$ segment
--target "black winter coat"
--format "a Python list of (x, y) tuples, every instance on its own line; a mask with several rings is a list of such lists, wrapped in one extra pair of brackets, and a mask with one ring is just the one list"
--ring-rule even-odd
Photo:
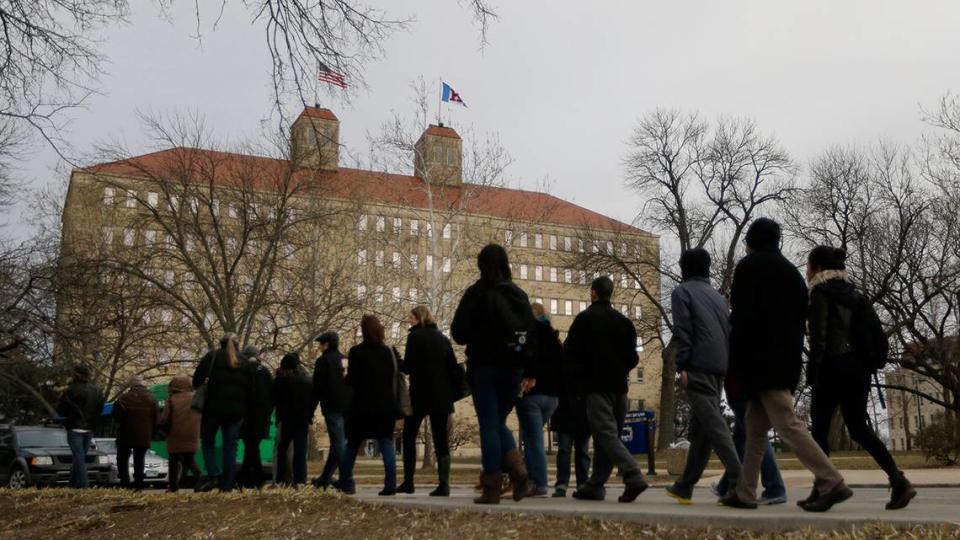
[(527, 369), (532, 356), (522, 356), (507, 354), (508, 350), (499, 329), (494, 302), (499, 294), (507, 303), (526, 306), (522, 317), (526, 320), (527, 332), (527, 350), (532, 353), (536, 346), (536, 336), (535, 321), (527, 294), (511, 281), (504, 281), (492, 286), (478, 280), (466, 290), (458, 306), (451, 324), (451, 335), (457, 343), (466, 346), (465, 352), (468, 364), (482, 364), (508, 368), (516, 368)]
[(869, 375), (870, 371), (864, 368), (854, 353), (853, 318), (855, 308), (859, 299), (855, 286), (844, 279), (830, 279), (813, 286), (810, 291), (810, 302), (808, 312), (808, 325), (810, 350), (808, 363), (807, 378), (809, 384), (816, 384), (818, 376), (828, 373), (848, 373)]
[(93, 382), (85, 381), (86, 382), (74, 381), (66, 389), (60, 399), (57, 408), (57, 412), (64, 417), (64, 424), (67, 430), (96, 430), (99, 425), (105, 400), (103, 394)]
[[(208, 352), (201, 360), (194, 373), (192, 383), (195, 389), (200, 387), (207, 378), (208, 371), (210, 373), (203, 414), (220, 417), (230, 421), (241, 420), (246, 417), (251, 384), (251, 375), (250, 370), (245, 368), (242, 362), (237, 368), (229, 367), (226, 351), (221, 349), (215, 352)], [(210, 362), (214, 363), (210, 372)]]
[(393, 436), (396, 421), (394, 391), (394, 362), (390, 348), (365, 341), (349, 350), (346, 383), (352, 389), (353, 395), (346, 416), (347, 439), (354, 441), (365, 439), (388, 438)]
[(338, 350), (328, 350), (314, 362), (313, 383), (315, 399), (320, 405), (324, 415), (345, 413), (349, 405), (351, 392), (345, 381), (346, 363), (347, 357)]
[(270, 422), (274, 406), (274, 382), (273, 377), (269, 369), (257, 361), (245, 361), (243, 367), (249, 371), (250, 377), (250, 387), (247, 410), (241, 429), (241, 439), (267, 439), (270, 435)]
[(401, 371), (409, 375), (411, 403), (415, 415), (424, 416), (431, 414), (449, 414), (453, 412), (454, 394), (454, 377), (457, 361), (450, 341), (440, 332), (435, 324), (411, 328), (407, 340)]
[(527, 375), (535, 379), (536, 384), (529, 394), (534, 395), (538, 394), (559, 398), (563, 366), (563, 347), (559, 339), (559, 333), (551, 325), (550, 320), (537, 320), (537, 348), (531, 368), (527, 370)]
[(795, 391), (800, 378), (807, 306), (807, 287), (797, 268), (778, 251), (756, 251), (743, 258), (735, 269), (731, 292), (731, 353), (736, 363), (736, 375), (739, 379), (740, 391), (744, 399), (755, 398), (759, 392), (770, 390), (784, 390)]
[(576, 380), (574, 371), (565, 354), (562, 360), (561, 376), (558, 393), (558, 406), (550, 421), (551, 430), (576, 436), (588, 436), (590, 432), (586, 416), (586, 408), (583, 393), (578, 390), (580, 386)]
[(586, 393), (610, 393), (623, 394), (627, 393), (629, 372), (639, 364), (639, 357), (637, 353), (637, 334), (633, 323), (622, 314), (612, 307), (609, 301), (598, 300), (578, 315), (570, 326), (564, 346), (566, 358), (578, 387), (575, 391)]
[(291, 426), (308, 424), (312, 423), (316, 405), (313, 390), (313, 384), (309, 375), (303, 370), (299, 368), (295, 370), (280, 370), (274, 382), (274, 394), (276, 401), (276, 419), (278, 424)]

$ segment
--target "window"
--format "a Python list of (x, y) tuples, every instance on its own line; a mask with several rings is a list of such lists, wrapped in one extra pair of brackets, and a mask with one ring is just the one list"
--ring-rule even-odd
[(434, 149), (434, 162), (438, 164), (442, 164), (443, 156), (443, 148), (439, 146), (435, 146)]
[[(643, 366), (638, 366), (636, 369), (636, 382), (639, 383), (643, 383), (644, 381), (644, 370)], [(641, 345), (637, 347), (639, 348), (638, 349), (642, 350), (642, 345)]]
[(164, 274), (164, 278), (163, 280), (165, 285), (169, 287), (173, 286), (175, 282), (175, 272), (172, 270), (167, 270)]
[(599, 253), (599, 242), (597, 241), (593, 241), (592, 244), (592, 248), (591, 248), (593, 253)]
[(614, 251), (613, 242), (608, 240), (605, 245), (606, 251), (604, 251), (608, 254), (614, 254)]
[(376, 232), (384, 232), (385, 230), (385, 217), (383, 216), (377, 216), (376, 219)]
[(173, 212), (177, 212), (179, 209), (179, 200), (177, 196), (175, 195), (170, 195), (169, 199), (169, 203), (170, 209)]
[(572, 238), (570, 237), (564, 237), (564, 245), (563, 249), (566, 251), (572, 251)]
[(237, 208), (235, 204), (233, 203), (228, 203), (227, 208), (227, 213), (229, 218), (237, 218)]
[(128, 190), (127, 193), (126, 203), (125, 204), (127, 208), (135, 208), (137, 203), (136, 196), (136, 192), (133, 190)]
[(103, 191), (103, 205), (113, 205), (115, 201), (114, 199), (115, 193), (113, 187), (105, 187)]
[(452, 236), (452, 229), (451, 224), (448, 223), (443, 226), (442, 233), (442, 237), (445, 239), (450, 239)]
[(456, 165), (456, 152), (454, 147), (448, 147), (446, 152), (447, 158), (447, 165)]
[(410, 257), (410, 261), (411, 269), (414, 271), (418, 271), (419, 267), (419, 258), (417, 254), (412, 254)]
[(103, 228), (103, 242), (105, 246), (111, 246), (113, 242), (113, 230), (109, 228)]
[(411, 220), (410, 223), (410, 235), (413, 236), (418, 236), (419, 234), (419, 224), (418, 220)]
[(135, 231), (132, 229), (123, 229), (123, 245), (127, 247), (133, 247), (135, 240)]
[(535, 280), (540, 281), (544, 280), (543, 279), (543, 267), (539, 265), (535, 267)]
[(448, 257), (444, 257), (443, 260), (443, 264), (442, 269), (444, 273), (450, 273), (452, 268), (452, 262), (450, 258)]
[(550, 281), (553, 282), (557, 282), (558, 278), (558, 269), (555, 267), (550, 267), (549, 271)]
[(426, 234), (428, 238), (432, 238), (433, 236), (433, 228), (432, 223), (426, 221), (425, 226)]
[(622, 241), (621, 246), (621, 248), (620, 253), (621, 257), (627, 257), (628, 255), (628, 247), (626, 243)]
[(358, 300), (363, 300), (366, 298), (366, 294), (367, 290), (365, 285), (358, 285), (357, 290), (357, 296)]
[[(220, 215), (220, 201), (217, 199), (213, 199), (210, 204), (211, 204), (211, 211), (214, 216), (217, 217)], [(290, 211), (291, 211), (292, 214), (292, 208)]]
[(584, 301), (580, 301), (579, 304), (579, 311), (582, 312), (586, 309), (587, 309), (587, 302)]
[(400, 287), (393, 287), (392, 289), (392, 293), (391, 300), (394, 302), (398, 302), (401, 298), (401, 291)]
[(364, 250), (359, 250), (357, 259), (358, 265), (363, 266), (367, 265), (367, 252), (364, 248)]
[(156, 239), (157, 231), (153, 230), (148, 230), (144, 232), (145, 245), (152, 245), (156, 243)]
[(384, 265), (384, 252), (381, 250), (379, 250), (375, 252), (375, 266), (379, 267), (383, 267)]
[(411, 288), (409, 291), (409, 298), (410, 302), (415, 303), (418, 301), (418, 290), (415, 288)]
[(585, 250), (585, 244), (583, 239), (579, 239), (578, 242), (578, 251), (582, 254)]
[(564, 279), (565, 283), (571, 284), (573, 281), (573, 271), (570, 269), (564, 269)]
[(550, 299), (550, 313), (553, 314), (558, 314), (558, 300), (556, 299)]
[(638, 352), (642, 352), (644, 351), (643, 338), (638, 336), (637, 339), (636, 351)]
[(628, 305), (624, 304), (620, 304), (620, 312), (625, 316), (629, 316)]
[(358, 230), (361, 231), (366, 231), (367, 229), (368, 219), (367, 215), (362, 215), (359, 217), (358, 224)]
[(399, 235), (401, 234), (402, 230), (402, 218), (398, 217), (395, 217), (393, 221), (393, 230), (394, 234)]
[(382, 304), (384, 301), (384, 288), (381, 284), (375, 288), (375, 302), (378, 304)]
[(165, 309), (161, 311), (161, 322), (168, 325), (172, 323), (172, 312), (169, 310)]
[(159, 199), (158, 193), (154, 192), (149, 192), (147, 197), (148, 205), (153, 208), (154, 208), (158, 205)]
[(621, 275), (620, 286), (620, 287), (624, 289), (628, 287), (628, 275), (624, 273), (624, 274)]
[(555, 235), (550, 235), (549, 238), (549, 249), (552, 250), (556, 250), (558, 245), (557, 240), (557, 236)]
[(393, 322), (391, 326), (391, 337), (394, 339), (398, 339), (400, 336), (400, 323), (398, 322)]
[(526, 232), (521, 232), (520, 235), (520, 246), (523, 247), (528, 247), (528, 236)]
[(528, 279), (528, 266), (525, 264), (521, 264), (519, 268), (520, 268), (519, 273), (520, 271), (520, 279), (524, 280)]
[(587, 272), (582, 270), (580, 271), (579, 272), (579, 283), (584, 286), (587, 282)]
[(536, 233), (534, 237), (534, 242), (535, 246), (533, 246), (537, 249), (542, 249), (543, 247), (543, 235), (540, 233)]
[(506, 230), (505, 233), (505, 242), (506, 246), (511, 246), (513, 242), (513, 231), (511, 230)]
[(431, 255), (427, 255), (426, 258), (426, 271), (431, 272), (433, 271), (433, 256)]
[(641, 284), (638, 278), (633, 281), (633, 288), (638, 290), (641, 288)]
[(635, 320), (641, 320), (642, 316), (642, 310), (641, 306), (634, 306), (634, 316)]
[(574, 315), (573, 314), (573, 302), (570, 300), (565, 300), (564, 303), (564, 314), (568, 316)]
[(394, 269), (399, 270), (400, 270), (401, 266), (401, 254), (398, 252), (393, 252), (392, 257), (392, 265)]

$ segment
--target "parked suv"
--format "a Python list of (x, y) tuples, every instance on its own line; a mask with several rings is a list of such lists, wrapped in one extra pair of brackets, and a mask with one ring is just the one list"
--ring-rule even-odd
[[(168, 477), (169, 465), (167, 460), (152, 450), (148, 448), (145, 458), (144, 479), (146, 484), (156, 487), (164, 487), (168, 481)], [(114, 472), (114, 483), (119, 483), (119, 472), (117, 460), (117, 450), (116, 439), (112, 438), (94, 438), (93, 443), (94, 447), (107, 455)], [(128, 463), (129, 478), (133, 481), (132, 466), (132, 458)]]
[[(62, 427), (18, 426), (0, 424), (0, 485), (15, 489), (33, 486), (42, 486), (65, 485), (69, 482), (70, 472), (73, 457), (68, 444), (66, 431)], [(110, 483), (112, 474), (112, 469), (106, 454), (91, 448), (86, 457), (88, 475), (90, 483)]]

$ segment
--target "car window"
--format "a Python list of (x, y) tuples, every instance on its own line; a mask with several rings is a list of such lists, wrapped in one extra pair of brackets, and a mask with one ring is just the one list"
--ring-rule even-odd
[(95, 445), (96, 449), (102, 452), (109, 454), (113, 454), (117, 453), (116, 444), (114, 440), (99, 440), (95, 441)]
[(8, 430), (2, 430), (0, 433), (0, 447), (12, 447), (12, 433)]
[(25, 448), (56, 447), (61, 447), (68, 448), (69, 446), (65, 430), (49, 429), (17, 429), (17, 436), (20, 447)]

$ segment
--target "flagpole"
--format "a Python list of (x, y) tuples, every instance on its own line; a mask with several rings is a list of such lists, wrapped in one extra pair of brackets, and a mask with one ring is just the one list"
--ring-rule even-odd
[(314, 105), (319, 108), (319, 77), (320, 67), (319, 69), (320, 62), (318, 59), (317, 62), (315, 77), (315, 94)]
[(440, 91), (438, 94), (438, 125), (442, 124), (441, 109), (442, 104), (443, 84), (442, 74), (440, 77), (441, 86), (440, 84)]

